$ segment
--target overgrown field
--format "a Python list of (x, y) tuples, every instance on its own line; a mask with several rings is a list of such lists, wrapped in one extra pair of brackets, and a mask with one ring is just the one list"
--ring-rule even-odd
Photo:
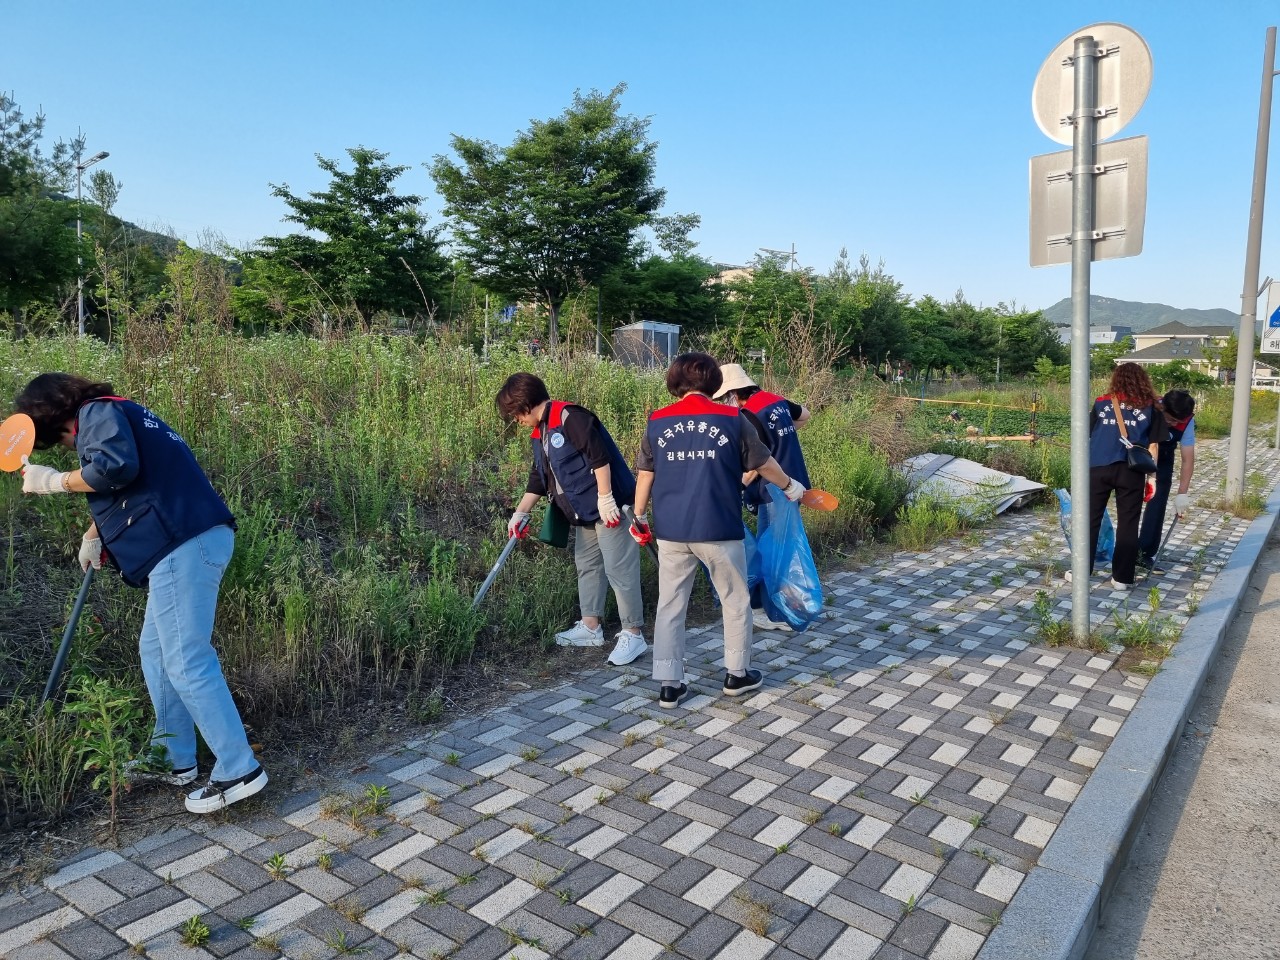
[[(323, 725), (354, 706), (388, 698), (410, 703), (412, 716), (432, 719), (450, 702), (444, 681), (456, 664), (532, 659), (575, 613), (576, 582), (570, 553), (530, 542), (519, 547), (478, 613), (470, 612), (471, 597), (504, 544), (506, 518), (524, 486), (529, 464), (528, 436), (498, 420), (492, 398), (507, 374), (532, 367), (547, 381), (552, 393), (596, 410), (630, 459), (635, 455), (648, 411), (669, 401), (659, 373), (638, 373), (592, 358), (557, 362), (496, 353), (486, 365), (471, 351), (405, 337), (322, 340), (299, 337), (249, 338), (219, 333), (134, 328), (122, 343), (109, 347), (96, 340), (34, 340), (0, 343), (0, 391), (8, 398), (39, 371), (66, 370), (111, 381), (118, 392), (151, 406), (187, 439), (238, 517), (237, 549), (223, 586), (215, 640), (245, 719), (262, 732), (284, 717)], [(29, 817), (56, 817), (77, 786), (81, 726), (60, 712), (37, 721), (34, 708), (80, 577), (74, 554), (89, 515), (82, 497), (23, 497), (17, 476), (0, 476), (0, 516), (4, 558), (0, 577), (0, 801), (11, 826)], [(871, 396), (848, 397), (822, 410), (802, 436), (814, 482), (841, 498), (838, 513), (808, 515), (810, 534), (820, 555), (872, 536), (891, 521), (906, 492), (891, 460), (920, 449), (921, 442)], [(105, 678), (126, 696), (143, 696), (135, 646), (146, 597), (108, 573), (96, 581), (70, 660), (70, 689)], [(74, 455), (61, 449), (36, 454), (38, 460), (71, 469)], [(654, 601), (654, 571), (646, 566), (646, 598)], [(803, 399), (803, 383), (785, 389)]]
[[(556, 395), (596, 410), (630, 459), (638, 448), (647, 412), (668, 401), (660, 372), (641, 373), (587, 357), (556, 361), (497, 351), (485, 364), (468, 348), (404, 337), (358, 337), (330, 340), (291, 336), (251, 338), (210, 330), (173, 331), (135, 324), (118, 344), (72, 339), (0, 342), (0, 393), (8, 398), (40, 371), (65, 370), (111, 381), (119, 392), (151, 406), (186, 438), (237, 514), (237, 550), (224, 582), (215, 639), (245, 719), (261, 734), (330, 726), (362, 708), (395, 701), (412, 720), (437, 719), (455, 704), (453, 681), (459, 670), (538, 661), (556, 631), (573, 621), (577, 587), (570, 553), (531, 542), (521, 544), (478, 613), (470, 610), (471, 597), (505, 542), (505, 520), (524, 487), (529, 461), (528, 437), (496, 417), (492, 396), (511, 371), (533, 368)], [(80, 577), (74, 554), (89, 516), (82, 497), (22, 497), (17, 476), (0, 477), (0, 827), (55, 819), (101, 769), (111, 765), (103, 735), (88, 720), (116, 701), (114, 736), (136, 745), (146, 738), (147, 713), (135, 648), (146, 597), (108, 573), (96, 581), (70, 657), (68, 708), (35, 708)], [(1030, 407), (1029, 387), (970, 396), (958, 423), (946, 419), (949, 405), (921, 405), (891, 389), (863, 382), (821, 407), (801, 436), (814, 483), (841, 498), (836, 514), (806, 513), (807, 526), (821, 564), (867, 539), (886, 538), (906, 549), (924, 546), (975, 521), (937, 502), (905, 506), (906, 483), (894, 464), (924, 448), (953, 453), (1054, 486), (1068, 483), (1065, 387), (1040, 395), (1039, 430), (1052, 435), (1039, 444), (978, 445), (962, 439), (968, 424), (987, 434), (1024, 432), (1023, 413), (998, 407)], [(1223, 391), (1200, 400), (1209, 433), (1230, 397)], [(765, 383), (800, 400), (809, 400), (806, 382)], [(72, 469), (71, 451), (37, 453), (37, 460)], [(645, 598), (656, 598), (655, 572), (645, 559)]]

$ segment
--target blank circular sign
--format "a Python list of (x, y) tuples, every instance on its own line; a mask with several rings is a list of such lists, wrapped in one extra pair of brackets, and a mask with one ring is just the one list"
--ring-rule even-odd
[(1153, 69), (1151, 54), (1144, 39), (1130, 28), (1118, 23), (1102, 22), (1072, 32), (1057, 45), (1042, 65), (1033, 86), (1032, 107), (1037, 124), (1050, 139), (1069, 146), (1073, 140), (1073, 127), (1069, 119), (1074, 109), (1074, 71), (1072, 62), (1076, 38), (1090, 36), (1095, 40), (1102, 55), (1097, 58), (1096, 107), (1106, 112), (1097, 119), (1096, 138), (1100, 142), (1115, 135), (1138, 113), (1150, 89)]

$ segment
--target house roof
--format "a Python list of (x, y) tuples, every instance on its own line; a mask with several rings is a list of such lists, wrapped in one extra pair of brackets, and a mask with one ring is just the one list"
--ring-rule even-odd
[(1170, 339), (1136, 351), (1116, 359), (1116, 363), (1124, 362), (1153, 363), (1167, 363), (1176, 360), (1184, 360), (1190, 362), (1208, 362), (1202, 350), (1200, 342), (1181, 339)]
[(1232, 327), (1225, 325), (1188, 326), (1179, 321), (1172, 321), (1147, 330), (1133, 333), (1135, 337), (1163, 336), (1168, 337), (1228, 337), (1236, 330)]

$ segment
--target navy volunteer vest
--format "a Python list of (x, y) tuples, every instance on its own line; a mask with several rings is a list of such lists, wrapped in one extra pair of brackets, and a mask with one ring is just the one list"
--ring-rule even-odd
[[(1095, 424), (1090, 435), (1090, 455), (1089, 462), (1091, 467), (1101, 467), (1127, 459), (1127, 451), (1121, 440), (1111, 396), (1097, 397), (1094, 408)], [(1153, 417), (1160, 415), (1151, 405), (1136, 410), (1122, 404), (1121, 409), (1124, 418), (1129, 441), (1135, 446), (1146, 447), (1149, 443)]]
[[(543, 477), (553, 481), (548, 486), (548, 492), (554, 494), (554, 483), (558, 482), (576, 516), (571, 518), (581, 525), (598, 522), (600, 518), (597, 502), (598, 491), (594, 475), (585, 454), (574, 446), (563, 429), (563, 409), (571, 404), (561, 401), (551, 401), (545, 438), (540, 427), (535, 429), (531, 436), (536, 468)], [(610, 459), (611, 484), (615, 501), (619, 506), (634, 504), (635, 492), (635, 477), (609, 433), (601, 424), (600, 431)], [(553, 477), (548, 478), (548, 456)]]
[[(767, 444), (773, 457), (790, 478), (799, 480), (806, 488), (811, 486), (809, 477), (797, 435), (797, 427), (791, 415), (786, 398), (761, 390), (751, 396), (743, 406), (758, 418), (767, 432)], [(760, 504), (770, 501), (763, 478), (758, 478), (748, 486), (744, 496), (745, 503)]]
[(125, 398), (103, 397), (88, 402), (116, 402), (130, 424), (139, 457), (139, 472), (133, 481), (122, 490), (88, 494), (88, 504), (109, 557), (128, 584), (138, 587), (144, 586), (152, 569), (175, 548), (215, 526), (234, 525), (233, 515), (208, 480), (185, 441), (149, 409)]
[(741, 430), (747, 428), (735, 407), (715, 403), (702, 395), (691, 395), (650, 415), (646, 433), (654, 464), (653, 504), (655, 537), (680, 542), (705, 542), (743, 540), (743, 526), (741, 514)]

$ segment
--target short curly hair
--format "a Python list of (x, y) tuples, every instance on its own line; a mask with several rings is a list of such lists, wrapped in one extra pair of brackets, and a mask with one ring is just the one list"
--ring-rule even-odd
[(104, 396), (115, 396), (114, 391), (110, 383), (96, 382), (73, 374), (55, 372), (38, 375), (15, 397), (15, 410), (30, 415), (36, 427), (35, 447), (46, 450), (60, 441), (66, 421), (75, 419), (81, 406), (86, 402)]
[(1118, 365), (1113, 372), (1110, 380), (1109, 395), (1132, 408), (1142, 408), (1156, 404), (1159, 400), (1146, 369), (1140, 364), (1132, 362), (1125, 362)]

